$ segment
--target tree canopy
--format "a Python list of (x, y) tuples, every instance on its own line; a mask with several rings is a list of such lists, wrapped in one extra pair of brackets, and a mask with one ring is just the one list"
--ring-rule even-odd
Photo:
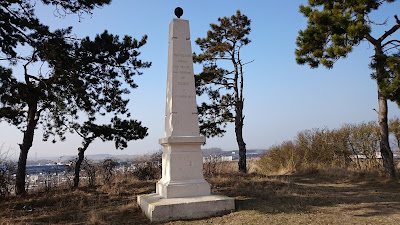
[[(308, 18), (307, 29), (299, 31), (299, 35), (297, 39), (296, 59), (299, 64), (303, 64), (307, 63), (313, 68), (317, 67), (321, 64), (331, 69), (333, 65), (339, 58), (345, 57), (352, 51), (354, 46), (356, 46), (363, 40), (372, 40), (371, 31), (371, 25), (378, 24), (369, 18), (369, 14), (373, 11), (377, 9), (386, 2), (393, 2), (396, 0), (361, 0), (355, 1), (333, 0), (309, 0), (307, 6), (301, 5), (299, 10), (304, 16)], [(397, 24), (391, 30), (380, 37), (377, 41), (383, 41), (397, 29)], [(386, 45), (390, 45), (394, 41), (388, 41)]]
[(87, 149), (92, 142), (97, 138), (101, 139), (103, 141), (114, 141), (116, 149), (122, 149), (126, 148), (129, 141), (134, 140), (142, 139), (148, 135), (147, 128), (142, 126), (140, 121), (134, 120), (122, 120), (116, 116), (111, 119), (110, 123), (101, 125), (96, 124), (91, 121), (87, 121), (82, 124), (76, 123), (73, 126), (73, 128), (77, 134), (81, 136), (83, 140), (82, 143), (82, 147), (79, 147), (78, 157), (75, 164), (75, 168), (74, 187), (78, 187), (79, 183), (80, 171), (81, 165), (84, 159), (84, 154)]
[(198, 54), (194, 54), (194, 61), (203, 65), (203, 71), (195, 77), (196, 89), (196, 93), (200, 96), (204, 94), (208, 96), (210, 102), (204, 102), (198, 107), (200, 127), (200, 132), (207, 137), (214, 136), (221, 136), (226, 132), (225, 127), (228, 122), (234, 122), (236, 138), (239, 148), (239, 171), (246, 172), (246, 149), (242, 134), (244, 117), (243, 113), (244, 101), (243, 93), (244, 81), (244, 72), (243, 67), (248, 63), (243, 61), (240, 55), (242, 48), (251, 42), (248, 36), (251, 30), (250, 26), (251, 21), (248, 17), (237, 10), (236, 14), (229, 17), (218, 18), (219, 24), (211, 24), (206, 38), (198, 38), (195, 43), (199, 46), (202, 53)]
[(309, 0), (307, 6), (301, 5), (300, 11), (308, 20), (306, 29), (300, 30), (296, 43), (298, 47), (295, 51), (297, 64), (308, 64), (312, 69), (322, 65), (328, 68), (332, 68), (335, 62), (341, 58), (345, 58), (351, 51), (363, 41), (369, 42), (374, 48), (374, 52), (370, 66), (373, 71), (371, 77), (377, 81), (378, 91), (378, 101), (379, 105), (378, 118), (380, 129), (380, 149), (383, 159), (383, 163), (386, 175), (391, 177), (395, 177), (395, 172), (393, 160), (393, 155), (389, 144), (388, 115), (387, 99), (393, 100), (399, 102), (399, 80), (398, 76), (400, 61), (397, 53), (400, 49), (400, 40), (392, 36), (400, 27), (400, 21), (396, 15), (393, 15), (394, 23), (390, 29), (384, 32), (378, 37), (373, 37), (372, 32), (372, 27), (380, 25), (388, 25), (388, 20), (381, 24), (369, 18), (370, 13), (379, 9), (383, 4), (395, 2), (395, 0), (357, 0), (353, 1), (337, 0)]
[[(199, 107), (200, 129), (201, 133), (208, 137), (224, 135), (225, 131), (226, 123), (234, 121), (234, 107), (235, 103), (243, 99), (243, 95), (242, 91), (243, 85), (243, 80), (241, 76), (243, 73), (242, 66), (245, 64), (240, 57), (240, 49), (251, 42), (248, 36), (251, 30), (250, 26), (251, 20), (249, 19), (238, 10), (236, 14), (230, 17), (226, 17), (218, 18), (219, 24), (211, 24), (206, 38), (198, 38), (195, 43), (199, 46), (202, 53), (198, 54), (194, 54), (194, 62), (203, 64), (203, 71), (196, 76), (196, 93), (200, 96), (204, 94), (208, 96), (212, 103), (203, 102)], [(231, 67), (224, 65), (222, 61), (232, 62)]]
[[(103, 114), (111, 112), (123, 114), (127, 113), (126, 105), (129, 101), (123, 99), (123, 94), (128, 94), (130, 89), (122, 87), (123, 80), (132, 88), (136, 88), (132, 75), (141, 74), (137, 69), (149, 67), (151, 63), (143, 62), (136, 57), (140, 54), (137, 50), (146, 43), (146, 35), (139, 42), (126, 35), (123, 40), (119, 42), (119, 37), (105, 32), (91, 41), (88, 37), (78, 42), (68, 42), (67, 32), (44, 42), (33, 51), (30, 57), (16, 59), (20, 61), (24, 61), (25, 79), (21, 81), (14, 77), (10, 69), (1, 68), (1, 101), (3, 106), (0, 110), (0, 117), (24, 130), (20, 125), (26, 121), (29, 106), (34, 104), (37, 109), (35, 120), (40, 120), (39, 115), (43, 116), (42, 120), (47, 134), (54, 134), (63, 135), (66, 130), (55, 128), (63, 126), (68, 121), (73, 121), (65, 116), (72, 116), (72, 120), (78, 118), (77, 114), (79, 110), (85, 111), (93, 121), (97, 112)], [(46, 62), (51, 70), (47, 74), (30, 75), (26, 66), (34, 62)]]
[[(127, 107), (128, 100), (124, 96), (130, 92), (128, 88), (137, 88), (133, 76), (142, 74), (141, 69), (150, 67), (152, 63), (139, 60), (140, 53), (139, 49), (146, 44), (147, 35), (138, 40), (126, 35), (122, 39), (117, 35), (110, 34), (107, 30), (92, 39), (88, 37), (78, 38), (73, 35), (71, 27), (53, 30), (41, 23), (35, 14), (35, 4), (28, 0), (15, 0), (13, 1), (0, 1), (0, 43), (1, 47), (0, 60), (8, 61), (11, 65), (23, 68), (23, 74), (14, 74), (11, 69), (0, 65), (0, 121), (5, 121), (18, 127), (24, 134), (23, 140), (20, 146), (21, 151), (17, 179), (17, 194), (24, 193), (25, 171), (26, 157), (33, 141), (34, 131), (40, 123), (44, 130), (44, 141), (57, 135), (64, 141), (66, 132), (71, 129), (78, 119), (78, 115), (87, 115), (89, 122), (94, 122), (98, 116), (109, 114), (130, 116)], [(90, 13), (94, 8), (109, 4), (111, 0), (70, 0), (66, 1), (52, 0), (41, 0), (44, 5), (54, 5), (56, 12), (67, 14), (77, 14)], [(36, 73), (29, 70), (32, 64), (39, 65), (41, 69)], [(30, 51), (21, 51), (20, 46), (28, 47)], [(125, 142), (122, 138), (117, 144), (123, 146)]]

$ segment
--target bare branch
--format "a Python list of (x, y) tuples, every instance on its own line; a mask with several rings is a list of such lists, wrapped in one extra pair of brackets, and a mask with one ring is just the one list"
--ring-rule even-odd
[(219, 57), (215, 57), (216, 60), (231, 60), (231, 58)]
[(381, 42), (387, 38), (389, 36), (395, 32), (400, 28), (400, 21), (397, 16), (398, 15), (393, 16), (395, 17), (397, 25), (393, 26), (390, 30), (386, 31), (378, 40), (380, 42)]
[(255, 61), (256, 60), (252, 60), (250, 61), (242, 64), (245, 65), (250, 64), (251, 63)]
[(73, 127), (74, 131), (80, 136), (85, 139), (85, 136), (78, 131), (75, 127)]
[(32, 55), (31, 59), (25, 64), (24, 63), (24, 67), (23, 65), (24, 69), (25, 81), (27, 85), (31, 85), (31, 83), (29, 79), (30, 78), (35, 77), (33, 76), (28, 74), (28, 70), (27, 67), (33, 60), (35, 52)]
[(0, 60), (23, 60), (26, 61), (31, 59), (29, 58), (28, 58), (20, 56), (15, 56), (17, 57), (12, 57), (0, 58)]
[(395, 45), (394, 43), (393, 46), (383, 51), (384, 53), (388, 52), (393, 49), (399, 48), (400, 46), (400, 44)]
[(383, 48), (387, 45), (389, 44), (393, 44), (394, 45), (393, 43), (398, 42), (396, 43), (400, 43), (400, 40), (393, 40), (389, 41), (382, 45), (382, 49)]
[(26, 10), (24, 6), (19, 2), (18, 4), (27, 16), (28, 15), (31, 14), (27, 11)]
[(224, 86), (217, 89), (219, 90), (220, 89), (227, 88), (228, 88), (228, 89), (233, 87), (235, 85), (232, 83), (228, 83), (216, 82), (212, 82), (208, 84), (213, 85), (219, 85)]
[[(75, 35), (71, 36), (65, 36), (65, 39), (67, 39), (75, 41), (82, 41), (82, 39), (81, 38), (77, 38), (76, 35)], [(72, 36), (76, 36), (74, 37)]]
[(377, 23), (373, 21), (370, 19), (368, 13), (366, 16), (368, 22), (375, 25), (386, 25), (388, 21), (388, 19), (387, 17), (383, 23)]
[(215, 83), (213, 84), (220, 85), (222, 86), (216, 89), (219, 90), (221, 90), (225, 88), (225, 89), (229, 89), (234, 87), (233, 84), (227, 84)]
[[(16, 28), (13, 24), (9, 23), (9, 25), (13, 27), (16, 30), (27, 39), (30, 41), (31, 41), (33, 40), (22, 31), (17, 27)], [(6, 7), (4, 7), (8, 12), (14, 16), (14, 17), (19, 18), (18, 15), (16, 15), (13, 11)]]
[(41, 81), (41, 79), (39, 79), (39, 78), (32, 75), (30, 75), (26, 73), (25, 72), (25, 76), (27, 76), (29, 78), (33, 79), (37, 81)]

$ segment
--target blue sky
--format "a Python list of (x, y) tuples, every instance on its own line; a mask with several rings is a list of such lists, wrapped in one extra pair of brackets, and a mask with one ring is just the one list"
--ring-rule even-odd
[[(78, 16), (70, 15), (62, 19), (53, 17), (53, 8), (39, 7), (36, 12), (45, 24), (49, 24), (51, 28), (74, 27), (73, 31), (78, 37), (93, 36), (107, 29), (110, 33), (122, 35), (127, 34), (139, 39), (144, 34), (148, 34), (148, 44), (142, 48), (142, 58), (152, 62), (153, 66), (135, 79), (139, 87), (130, 93), (130, 111), (135, 119), (141, 120), (143, 124), (149, 128), (149, 136), (143, 140), (130, 142), (128, 148), (122, 151), (116, 151), (112, 143), (97, 141), (89, 147), (86, 154), (142, 154), (161, 149), (157, 140), (163, 136), (168, 45), (168, 25), (174, 17), (174, 8), (180, 6), (184, 11), (182, 19), (189, 19), (193, 51), (200, 52), (193, 40), (199, 37), (205, 37), (210, 23), (216, 23), (218, 17), (231, 16), (238, 9), (252, 20), (250, 38), (252, 42), (243, 49), (242, 59), (255, 61), (245, 67), (245, 103), (244, 140), (249, 148), (266, 149), (273, 145), (294, 138), (299, 131), (320, 127), (336, 128), (346, 123), (355, 123), (377, 119), (377, 113), (371, 109), (378, 107), (376, 82), (369, 77), (371, 72), (368, 67), (374, 49), (367, 43), (362, 43), (345, 59), (339, 60), (330, 71), (324, 68), (310, 69), (307, 65), (301, 66), (296, 64), (294, 53), (296, 47), (295, 42), (299, 29), (305, 29), (307, 20), (298, 12), (298, 7), (307, 1), (250, 1), (226, 0), (213, 1), (153, 0), (144, 1), (128, 0), (114, 0), (111, 5), (95, 10), (92, 16), (86, 15), (79, 23)], [(28, 157), (75, 155), (82, 140), (76, 135), (68, 135), (66, 141), (54, 144), (41, 142), (42, 135), (40, 129), (36, 131), (34, 142)], [(18, 154), (18, 145), (22, 140), (22, 133), (3, 122), (0, 126), (0, 145), (5, 149), (11, 148), (11, 154)], [(225, 150), (237, 149), (233, 126), (229, 125), (225, 137), (208, 139), (206, 147), (219, 147)], [(394, 21), (393, 16), (399, 8), (399, 1), (382, 8), (378, 13), (374, 13), (373, 18), (380, 22), (388, 18), (388, 25), (392, 25)], [(389, 103), (389, 116), (400, 115), (397, 105)], [(384, 26), (374, 30), (373, 35), (377, 36), (391, 27)], [(195, 66), (195, 73), (200, 71), (201, 66)]]

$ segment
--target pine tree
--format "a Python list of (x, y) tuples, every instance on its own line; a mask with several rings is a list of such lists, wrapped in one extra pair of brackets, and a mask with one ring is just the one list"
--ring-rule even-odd
[[(242, 48), (251, 42), (248, 37), (250, 30), (250, 21), (246, 15), (242, 15), (238, 9), (236, 14), (229, 17), (218, 18), (219, 24), (210, 24), (211, 30), (207, 31), (207, 38), (197, 38), (196, 43), (200, 48), (202, 52), (198, 55), (194, 54), (194, 61), (203, 64), (203, 70), (199, 75), (195, 76), (196, 86), (196, 91), (199, 96), (205, 94), (210, 98), (210, 103), (203, 102), (198, 108), (199, 114), (200, 130), (202, 134), (208, 137), (213, 136), (221, 136), (226, 132), (225, 127), (228, 122), (234, 122), (236, 138), (239, 149), (239, 160), (238, 164), (240, 172), (247, 172), (246, 159), (246, 145), (243, 139), (243, 123), (245, 118), (243, 114), (244, 100), (243, 94), (244, 80), (244, 73), (243, 68), (246, 63), (241, 60), (240, 53)], [(229, 62), (232, 67), (227, 69), (221, 67), (226, 66), (225, 62)]]
[(79, 183), (79, 178), (81, 165), (84, 159), (84, 154), (87, 149), (92, 142), (97, 138), (101, 139), (103, 141), (114, 141), (116, 149), (122, 149), (126, 148), (129, 141), (134, 140), (142, 139), (148, 135), (147, 128), (142, 126), (140, 121), (132, 120), (122, 120), (116, 116), (110, 120), (110, 124), (98, 125), (90, 121), (87, 121), (81, 125), (77, 123), (72, 126), (76, 133), (83, 138), (82, 147), (78, 147), (78, 158), (75, 165), (74, 187), (78, 187)]
[[(20, 195), (25, 193), (26, 162), (28, 153), (33, 143), (34, 132), (38, 125), (42, 126), (44, 131), (43, 136), (44, 141), (59, 136), (61, 140), (65, 140), (65, 133), (71, 129), (78, 120), (78, 113), (87, 115), (89, 121), (94, 122), (98, 116), (110, 114), (130, 116), (127, 109), (128, 100), (124, 99), (124, 95), (129, 93), (128, 85), (131, 89), (137, 87), (132, 76), (142, 74), (141, 69), (149, 67), (151, 63), (143, 62), (138, 58), (140, 54), (139, 49), (146, 44), (147, 36), (143, 36), (139, 41), (129, 36), (125, 36), (121, 41), (118, 36), (110, 34), (106, 31), (92, 40), (88, 37), (79, 39), (71, 35), (72, 27), (51, 31), (49, 27), (41, 23), (34, 13), (35, 4), (28, 0), (18, 0), (8, 1), (0, 0), (0, 45), (1, 49), (0, 60), (8, 60), (12, 65), (22, 67), (24, 72), (15, 76), (10, 68), (0, 67), (0, 121), (5, 121), (23, 131), (23, 139), (21, 144), (16, 181), (16, 194)], [(56, 6), (60, 13), (81, 15), (85, 13), (90, 13), (92, 9), (110, 3), (110, 0), (69, 0), (65, 1), (51, 0), (41, 0), (44, 4)], [(32, 74), (28, 67), (34, 64), (45, 65), (50, 69), (45, 73)], [(25, 56), (26, 51), (19, 51), (18, 45), (30, 46), (31, 52)]]
[(395, 170), (393, 160), (393, 154), (389, 144), (388, 115), (387, 99), (393, 98), (394, 92), (390, 90), (390, 84), (394, 84), (387, 69), (391, 53), (394, 49), (398, 49), (400, 40), (394, 39), (390, 36), (400, 28), (400, 22), (396, 16), (394, 16), (394, 24), (389, 30), (384, 32), (380, 37), (374, 38), (371, 33), (372, 27), (379, 24), (370, 20), (369, 16), (372, 11), (378, 10), (381, 5), (394, 2), (396, 0), (358, 0), (354, 1), (334, 0), (324, 0), (320, 1), (312, 0), (308, 0), (308, 6), (300, 5), (300, 12), (309, 19), (306, 30), (300, 30), (296, 43), (298, 47), (295, 52), (297, 63), (302, 64), (308, 63), (312, 69), (322, 65), (328, 68), (332, 68), (335, 62), (341, 58), (345, 58), (351, 51), (363, 41), (369, 42), (374, 48), (374, 53), (371, 67), (374, 71), (371, 77), (377, 81), (379, 110), (378, 111), (378, 120), (380, 128), (380, 151), (382, 156), (385, 173), (388, 177), (395, 177)]

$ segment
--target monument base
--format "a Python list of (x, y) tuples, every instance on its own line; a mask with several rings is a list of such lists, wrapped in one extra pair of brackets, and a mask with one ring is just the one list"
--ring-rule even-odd
[(208, 183), (203, 179), (183, 180), (185, 181), (179, 182), (170, 182), (164, 183), (161, 178), (161, 180), (156, 184), (156, 193), (166, 198), (176, 198), (187, 197), (206, 196), (210, 195), (210, 184)]
[(212, 195), (192, 197), (176, 198), (165, 198), (155, 192), (154, 194), (142, 195), (138, 196), (137, 200), (142, 210), (152, 222), (165, 222), (175, 220), (179, 220), (196, 219), (223, 215), (231, 212), (235, 210), (235, 206), (234, 199), (229, 197), (218, 195)]

